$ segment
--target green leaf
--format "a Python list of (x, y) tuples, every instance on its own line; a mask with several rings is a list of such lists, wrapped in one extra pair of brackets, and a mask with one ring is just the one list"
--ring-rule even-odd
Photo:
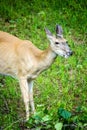
[(55, 125), (55, 129), (58, 130), (62, 130), (63, 124), (64, 123), (59, 122), (61, 123), (56, 123)]
[(51, 120), (51, 117), (48, 115), (45, 116), (41, 119), (45, 122)]
[(58, 111), (59, 115), (63, 117), (65, 119), (67, 119), (71, 117), (71, 113), (68, 111), (62, 108), (59, 108)]
[(34, 119), (40, 121), (42, 120), (40, 116), (36, 115), (35, 117), (34, 115)]

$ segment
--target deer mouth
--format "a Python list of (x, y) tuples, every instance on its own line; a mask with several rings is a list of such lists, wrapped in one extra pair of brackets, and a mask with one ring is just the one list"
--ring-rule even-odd
[(68, 58), (70, 56), (68, 55), (64, 55), (65, 58)]
[(63, 56), (66, 58), (67, 58), (71, 56), (72, 56), (73, 52), (71, 51), (70, 51), (66, 53), (67, 54)]

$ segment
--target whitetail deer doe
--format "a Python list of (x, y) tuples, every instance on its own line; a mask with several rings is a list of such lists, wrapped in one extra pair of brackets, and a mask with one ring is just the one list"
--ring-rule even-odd
[(53, 62), (57, 56), (58, 55), (63, 56), (66, 58), (73, 54), (69, 47), (67, 43), (67, 40), (63, 38), (63, 31), (61, 26), (57, 24), (56, 29), (56, 36), (53, 36), (49, 30), (47, 29), (45, 29), (47, 36), (50, 42), (50, 43), (49, 47), (45, 50), (43, 51), (39, 49), (29, 41), (27, 40), (22, 40), (16, 37), (5, 32), (1, 32), (0, 30), (0, 74), (8, 75), (13, 76), (18, 78), (20, 84), (20, 88), (22, 93), (23, 99), (25, 105), (26, 113), (26, 118), (28, 121), (29, 117), (29, 102), (31, 107), (32, 112), (36, 111), (35, 110), (33, 98), (33, 81), (41, 72), (49, 67)]

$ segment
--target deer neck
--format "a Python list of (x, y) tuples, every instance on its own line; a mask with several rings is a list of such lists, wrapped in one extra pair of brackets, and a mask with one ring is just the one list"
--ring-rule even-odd
[(30, 77), (29, 75), (28, 78), (33, 79), (35, 79), (41, 72), (45, 70), (52, 64), (56, 57), (56, 54), (52, 51), (51, 47), (47, 47), (49, 48), (43, 51), (40, 51), (37, 56), (35, 53), (36, 65), (35, 63), (35, 68), (36, 69), (32, 70)]
[(39, 63), (39, 69), (40, 67), (42, 71), (46, 69), (52, 64), (56, 57), (56, 53), (54, 52), (53, 51), (50, 46), (45, 50), (43, 51), (42, 52), (40, 56)]

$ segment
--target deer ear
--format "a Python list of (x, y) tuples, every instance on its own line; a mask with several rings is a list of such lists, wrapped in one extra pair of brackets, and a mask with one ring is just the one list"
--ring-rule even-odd
[(52, 34), (46, 27), (45, 30), (47, 37), (50, 41), (51, 43), (52, 41), (53, 35)]
[(63, 37), (63, 31), (61, 26), (60, 25), (56, 25), (56, 35), (59, 37)]
[(45, 31), (47, 35), (48, 36), (53, 36), (51, 32), (46, 28), (45, 27)]

